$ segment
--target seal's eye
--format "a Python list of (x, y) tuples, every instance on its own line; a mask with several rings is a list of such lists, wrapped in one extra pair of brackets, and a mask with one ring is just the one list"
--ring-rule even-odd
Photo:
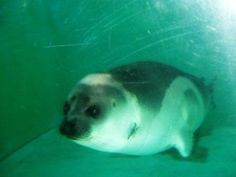
[(100, 116), (100, 109), (97, 105), (93, 105), (89, 107), (88, 107), (85, 112), (86, 115), (90, 117), (95, 118), (95, 119), (98, 118), (99, 114)]
[(67, 102), (65, 102), (64, 105), (63, 110), (65, 116), (69, 111), (70, 109), (70, 104)]

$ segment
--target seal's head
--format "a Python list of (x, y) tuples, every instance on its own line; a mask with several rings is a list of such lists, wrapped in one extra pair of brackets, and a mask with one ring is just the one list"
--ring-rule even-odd
[(81, 80), (76, 87), (70, 94), (64, 105), (64, 119), (61, 125), (60, 130), (61, 134), (62, 134), (79, 144), (90, 147), (95, 149), (104, 151), (117, 152), (125, 146), (129, 140), (129, 139), (134, 133), (135, 127), (137, 124), (137, 113), (135, 97), (134, 97), (125, 90), (120, 83), (116, 81), (108, 74), (90, 74)]

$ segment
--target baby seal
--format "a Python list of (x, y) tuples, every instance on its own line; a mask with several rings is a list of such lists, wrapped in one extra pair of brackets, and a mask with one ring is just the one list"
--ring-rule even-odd
[(208, 103), (207, 88), (200, 79), (169, 66), (160, 63), (152, 62), (138, 62), (114, 68), (106, 73), (100, 73), (90, 74), (81, 79), (69, 95), (64, 105), (64, 119), (60, 128), (61, 133), (75, 142), (82, 145), (101, 151), (134, 155), (147, 155), (157, 153), (175, 147), (182, 157), (188, 157), (191, 153), (193, 141), (193, 135), (196, 130), (201, 124), (207, 112)]

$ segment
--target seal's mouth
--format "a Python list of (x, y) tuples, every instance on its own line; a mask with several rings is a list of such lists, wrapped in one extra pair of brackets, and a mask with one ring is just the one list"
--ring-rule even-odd
[(73, 140), (77, 140), (78, 138), (74, 136), (66, 135), (64, 136), (67, 138)]
[(67, 134), (60, 128), (59, 131), (61, 135), (68, 139), (73, 140), (77, 140), (80, 138), (73, 135)]
[(70, 122), (63, 122), (60, 127), (59, 130), (60, 134), (70, 139), (77, 139), (76, 134), (77, 134), (76, 131), (74, 124), (73, 124)]
[(85, 139), (89, 137), (89, 130), (84, 128), (79, 128), (74, 124), (70, 122), (69, 123), (67, 122), (63, 122), (60, 127), (59, 130), (60, 134), (71, 140), (74, 140)]

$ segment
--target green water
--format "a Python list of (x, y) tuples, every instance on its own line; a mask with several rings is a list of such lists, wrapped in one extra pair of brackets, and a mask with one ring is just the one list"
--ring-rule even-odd
[[(2, 0), (0, 4), (0, 99), (0, 160), (0, 176), (44, 176), (50, 172), (51, 176), (60, 174), (66, 176), (172, 176), (177, 172), (183, 176), (223, 176), (227, 177), (236, 175), (235, 165), (236, 149), (234, 141), (236, 140), (236, 88), (236, 1), (232, 0), (176, 0), (85, 0), (55, 1), (37, 0), (33, 1), (25, 0), (14, 0), (10, 1)], [(41, 137), (37, 137), (52, 128), (57, 126), (61, 118), (61, 106), (72, 86), (85, 74), (97, 71), (102, 71), (114, 66), (141, 60), (152, 60), (171, 65), (199, 77), (204, 77), (208, 82), (217, 76), (214, 95), (217, 108), (207, 116), (214, 128), (213, 133), (201, 141), (204, 145), (209, 147), (209, 161), (200, 164), (176, 161), (167, 157), (145, 157), (137, 159), (123, 158), (110, 158), (109, 155), (80, 148), (57, 137), (56, 133), (50, 133)], [(45, 159), (37, 158), (44, 154)], [(89, 170), (93, 162), (93, 171)], [(30, 140), (37, 138), (34, 143)], [(45, 146), (48, 151), (42, 150)], [(79, 168), (75, 165), (79, 163)]]

